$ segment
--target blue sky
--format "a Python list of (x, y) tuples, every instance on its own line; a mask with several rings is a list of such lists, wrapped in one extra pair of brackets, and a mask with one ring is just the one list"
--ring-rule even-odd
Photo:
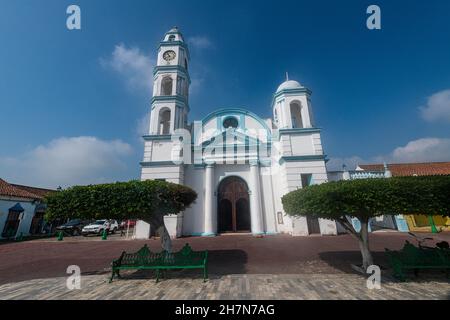
[[(323, 149), (330, 159), (330, 167), (337, 168), (344, 162), (351, 166), (358, 162), (449, 161), (450, 155), (450, 1), (345, 1), (345, 6), (339, 1), (191, 1), (59, 0), (1, 0), (0, 5), (0, 177), (12, 182), (52, 187), (138, 178), (143, 149), (140, 136), (147, 128), (152, 69), (156, 55), (157, 44), (172, 26), (179, 26), (189, 44), (191, 53), (191, 120), (199, 119), (213, 110), (224, 107), (245, 107), (263, 117), (271, 117), (270, 101), (276, 88), (284, 79), (285, 72), (313, 91), (312, 102), (315, 119), (322, 132)], [(71, 3), (81, 6), (82, 31), (69, 31), (66, 27), (66, 9)], [(382, 30), (366, 29), (366, 9), (372, 3), (381, 7)]]

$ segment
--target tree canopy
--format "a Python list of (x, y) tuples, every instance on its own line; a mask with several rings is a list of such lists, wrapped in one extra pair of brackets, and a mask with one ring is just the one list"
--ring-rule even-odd
[[(363, 260), (364, 271), (374, 262), (369, 249), (368, 225), (370, 218), (382, 215), (403, 214), (450, 215), (450, 176), (426, 176), (424, 177), (402, 177), (371, 179), (364, 179), (330, 182), (311, 186), (291, 192), (282, 198), (283, 207), (287, 214), (293, 216), (308, 216), (336, 220), (353, 236), (358, 240)], [(359, 218), (361, 228), (358, 233), (348, 220), (347, 216)]]
[(51, 220), (57, 218), (104, 219), (138, 219), (147, 220), (156, 215), (161, 216), (169, 214), (175, 214), (186, 209), (197, 199), (197, 193), (188, 187), (167, 182), (152, 180), (145, 181), (135, 181), (83, 186), (75, 186), (65, 190), (53, 193), (46, 197), (47, 208), (46, 213), (46, 219)]
[(295, 216), (311, 215), (322, 218), (335, 219), (346, 215), (362, 219), (388, 214), (411, 214), (450, 215), (450, 176), (427, 176), (425, 177), (402, 177), (371, 179), (364, 179), (330, 182), (311, 186), (294, 191), (284, 196), (282, 200), (284, 208), (287, 214)]

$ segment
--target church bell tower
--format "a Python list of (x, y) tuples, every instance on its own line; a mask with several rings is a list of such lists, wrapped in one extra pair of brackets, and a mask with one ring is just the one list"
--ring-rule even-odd
[(190, 58), (188, 48), (181, 33), (176, 26), (165, 34), (163, 41), (160, 42), (158, 51), (157, 64), (153, 71), (154, 76), (153, 95), (151, 103), (151, 118), (149, 135), (170, 135), (177, 129), (182, 128), (186, 128), (189, 109), (188, 99), (190, 80), (188, 68)]

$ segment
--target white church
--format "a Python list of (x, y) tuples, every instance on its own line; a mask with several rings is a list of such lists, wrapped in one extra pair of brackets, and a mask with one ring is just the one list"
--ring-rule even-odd
[(338, 228), (335, 222), (323, 219), (293, 218), (286, 215), (280, 198), (289, 192), (310, 184), (317, 184), (327, 181), (326, 161), (321, 142), (321, 131), (314, 122), (311, 103), (311, 91), (296, 81), (288, 79), (277, 88), (272, 101), (273, 118), (264, 119), (250, 111), (240, 108), (229, 108), (213, 111), (202, 119), (188, 123), (190, 78), (188, 68), (190, 57), (188, 47), (177, 27), (166, 33), (159, 46), (156, 66), (153, 71), (154, 81), (149, 132), (145, 137), (144, 157), (141, 163), (141, 180), (158, 179), (189, 186), (199, 194), (196, 202), (184, 212), (166, 217), (166, 225), (172, 237), (189, 236), (214, 236), (227, 233), (246, 233), (256, 235), (264, 235), (284, 233), (294, 235), (327, 234), (337, 234)]

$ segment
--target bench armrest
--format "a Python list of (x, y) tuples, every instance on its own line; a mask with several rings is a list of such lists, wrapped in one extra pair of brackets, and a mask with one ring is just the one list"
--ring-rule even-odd
[(112, 262), (112, 266), (115, 267), (120, 267), (122, 263), (122, 260), (124, 256), (126, 253), (124, 250), (121, 255), (118, 259), (114, 259)]

